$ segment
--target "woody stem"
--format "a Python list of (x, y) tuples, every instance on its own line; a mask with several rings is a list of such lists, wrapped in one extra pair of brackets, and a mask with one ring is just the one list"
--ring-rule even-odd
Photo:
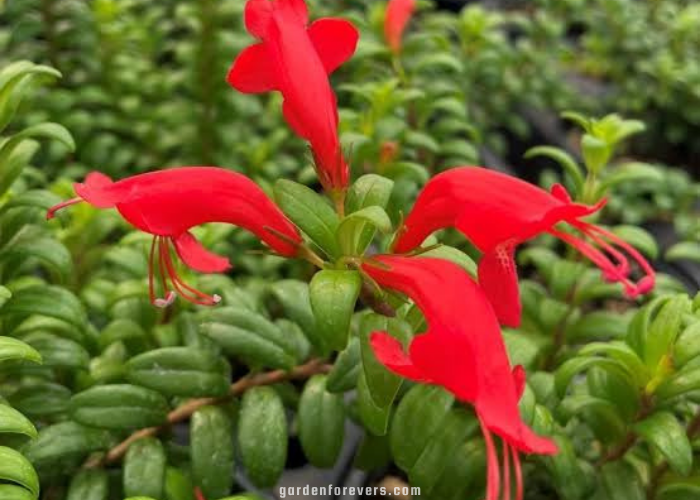
[(89, 459), (82, 467), (86, 468), (96, 468), (115, 463), (123, 458), (131, 444), (143, 438), (155, 436), (159, 434), (175, 424), (186, 421), (199, 409), (205, 406), (222, 404), (254, 387), (274, 384), (285, 381), (307, 379), (314, 375), (327, 372), (332, 368), (321, 359), (312, 359), (312, 360), (289, 371), (280, 370), (248, 375), (238, 380), (230, 386), (228, 395), (220, 398), (199, 398), (188, 401), (176, 408), (168, 414), (166, 423), (160, 426), (146, 428), (135, 432), (103, 455)]

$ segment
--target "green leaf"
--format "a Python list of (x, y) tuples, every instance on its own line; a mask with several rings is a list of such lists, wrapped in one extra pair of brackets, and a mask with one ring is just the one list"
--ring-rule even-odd
[(620, 184), (627, 184), (644, 182), (655, 183), (666, 183), (666, 174), (659, 168), (648, 164), (635, 162), (625, 164), (615, 169), (601, 181), (599, 191), (604, 194), (610, 188)]
[(1, 307), (12, 297), (12, 293), (5, 287), (1, 285), (0, 286), (0, 307)]
[(623, 225), (613, 227), (613, 233), (620, 237), (628, 243), (640, 251), (648, 257), (654, 260), (658, 258), (659, 252), (658, 245), (655, 239), (649, 232), (642, 228), (637, 226)]
[(433, 435), (442, 425), (454, 402), (454, 397), (440, 387), (425, 385), (416, 385), (410, 389), (400, 402), (393, 420), (389, 437), (392, 454), (397, 465), (404, 471), (410, 471), (430, 441)]
[(0, 404), (0, 434), (8, 433), (21, 434), (33, 439), (37, 437), (37, 432), (32, 422), (12, 407)]
[(634, 430), (648, 442), (658, 449), (664, 456), (673, 470), (679, 474), (686, 475), (690, 473), (693, 463), (693, 453), (690, 442), (684, 428), (672, 413), (660, 410), (634, 425)]
[(25, 360), (40, 364), (42, 363), (41, 355), (33, 348), (27, 344), (16, 339), (8, 337), (0, 337), (0, 362), (11, 360)]
[(352, 337), (349, 341), (347, 347), (339, 353), (330, 372), (329, 372), (326, 384), (327, 390), (334, 393), (340, 393), (348, 391), (356, 387), (358, 377), (361, 370), (360, 353), (360, 340), (356, 337)]
[(18, 486), (4, 484), (0, 484), (0, 497), (4, 500), (36, 500), (36, 497), (28, 490), (22, 487)]
[(582, 193), (585, 180), (581, 169), (575, 159), (564, 150), (559, 148), (548, 146), (539, 146), (528, 149), (524, 155), (525, 159), (529, 159), (538, 156), (544, 156), (557, 162), (562, 168), (571, 178), (574, 183), (576, 195)]
[(38, 137), (50, 139), (60, 142), (71, 151), (75, 151), (75, 142), (69, 131), (62, 125), (55, 123), (42, 123), (28, 127), (17, 133), (9, 137), (7, 141), (0, 148), (0, 159), (7, 158), (13, 149), (22, 141), (31, 138), (38, 138)]
[(600, 173), (602, 168), (606, 166), (612, 154), (612, 150), (607, 142), (587, 133), (583, 135), (581, 142), (581, 147), (585, 165), (591, 173), (596, 174)]
[(230, 371), (225, 360), (210, 351), (188, 347), (170, 347), (150, 351), (130, 359), (127, 364), (127, 380), (131, 383), (149, 388), (168, 396), (195, 397), (220, 397), (228, 394)]
[(421, 257), (427, 257), (443, 259), (450, 261), (458, 265), (468, 272), (472, 277), (476, 278), (477, 274), (477, 265), (471, 257), (465, 253), (453, 247), (446, 245), (441, 245), (421, 253)]
[(633, 466), (623, 461), (618, 461), (604, 465), (602, 469), (602, 483), (604, 490), (610, 500), (645, 500), (646, 496), (644, 490), (641, 479)]
[(202, 324), (202, 332), (220, 346), (227, 355), (241, 357), (244, 362), (254, 366), (264, 366), (274, 368), (289, 369), (293, 367), (295, 363), (296, 346), (294, 340), (290, 338), (274, 324), (259, 314), (240, 308), (227, 307), (214, 309), (209, 315), (206, 322)]
[(108, 449), (112, 443), (110, 436), (107, 432), (82, 426), (74, 422), (63, 422), (41, 429), (38, 438), (28, 444), (24, 451), (26, 456), (36, 467), (48, 470), (64, 467), (84, 458), (91, 452)]
[[(357, 179), (348, 191), (345, 204), (346, 213), (351, 214), (372, 206), (386, 209), (390, 199), (394, 185), (393, 181), (387, 178), (374, 174), (366, 174)], [(375, 228), (363, 223), (357, 242), (358, 253), (362, 253), (370, 243), (375, 233)]]
[(121, 430), (129, 430), (157, 426), (166, 422), (169, 407), (167, 402), (161, 394), (152, 390), (137, 386), (122, 384), (124, 385), (106, 385), (94, 387), (73, 396), (70, 403), (70, 412), (73, 419), (82, 424), (99, 428)]
[(49, 285), (41, 285), (19, 289), (0, 310), (0, 317), (6, 317), (12, 315), (23, 317), (31, 315), (41, 315), (58, 319), (82, 328), (86, 320), (85, 311), (77, 297), (63, 288)]
[(315, 243), (330, 257), (337, 257), (341, 254), (335, 237), (339, 222), (337, 215), (323, 197), (307, 187), (288, 180), (282, 179), (275, 182), (274, 191), (275, 199), (285, 214)]
[(61, 368), (77, 370), (82, 369), (87, 369), (90, 361), (90, 354), (79, 344), (73, 340), (61, 338), (50, 334), (35, 333), (25, 337), (26, 342), (39, 352), (43, 360), (43, 364), (52, 368)]
[(625, 366), (619, 360), (596, 357), (592, 357), (582, 356), (569, 359), (559, 367), (555, 373), (555, 386), (558, 394), (561, 398), (565, 393), (567, 388), (575, 375), (594, 366), (609, 370), (633, 381), (632, 375), (626, 371)]
[(233, 484), (234, 455), (233, 432), (231, 422), (225, 411), (218, 407), (209, 406), (200, 409), (193, 415), (190, 432), (190, 457), (194, 484), (200, 488), (206, 498), (217, 498), (229, 494)]
[(166, 470), (165, 483), (164, 487), (166, 500), (195, 500), (194, 495), (194, 487), (190, 478), (189, 475), (174, 467), (167, 467)]
[(40, 419), (48, 417), (53, 417), (67, 412), (71, 394), (70, 390), (59, 384), (37, 381), (33, 381), (24, 384), (8, 398), (13, 406), (23, 414), (31, 418)]
[(287, 422), (283, 405), (281, 399), (271, 387), (255, 387), (243, 395), (238, 423), (238, 441), (241, 458), (249, 479), (257, 486), (262, 488), (273, 486), (283, 472), (287, 456), (288, 437)]
[(0, 264), (8, 265), (19, 263), (31, 259), (35, 259), (43, 265), (52, 275), (58, 281), (65, 283), (73, 271), (73, 263), (71, 254), (64, 245), (53, 239), (44, 237), (33, 237), (29, 238), (15, 238), (12, 244), (5, 247), (0, 253)]
[(666, 400), (694, 391), (700, 390), (700, 368), (689, 365), (672, 375), (660, 384), (656, 390), (655, 395), (662, 400)]
[(298, 429), (300, 441), (305, 454), (311, 464), (317, 467), (332, 467), (335, 463), (343, 445), (345, 420), (345, 409), (342, 395), (334, 394), (327, 391), (326, 386), (327, 379), (325, 375), (316, 375), (307, 382), (302, 393), (298, 409)]
[(141, 495), (146, 495), (156, 498), (163, 498), (165, 471), (167, 461), (164, 448), (159, 439), (151, 438), (143, 438), (131, 443), (124, 459), (123, 472), (123, 484), (124, 494), (128, 496)]
[(70, 483), (66, 500), (108, 500), (109, 490), (109, 479), (106, 471), (98, 469), (84, 469), (76, 473)]
[(375, 332), (387, 332), (393, 337), (400, 341), (404, 346), (408, 345), (412, 336), (411, 326), (403, 320), (392, 318), (390, 319), (377, 314), (371, 313), (362, 317), (359, 328), (362, 358), (362, 364), (366, 382), (372, 399), (377, 406), (383, 408), (392, 404), (402, 382), (402, 378), (388, 370), (376, 357), (370, 345), (370, 335)]
[(16, 111), (27, 92), (26, 91), (36, 76), (42, 75), (57, 78), (61, 76), (60, 72), (48, 66), (34, 64), (28, 61), (19, 61), (4, 67), (0, 73), (0, 132), (4, 129), (14, 117)]
[(462, 409), (458, 409), (449, 412), (443, 420), (441, 425), (433, 434), (421, 453), (408, 473), (410, 484), (421, 487), (421, 495), (429, 495), (439, 480), (442, 473), (457, 450), (474, 430), (478, 428), (478, 424), (475, 418)]
[(325, 339), (325, 343), (331, 350), (343, 350), (347, 344), (350, 325), (355, 306), (362, 284), (362, 279), (358, 271), (346, 271), (322, 270), (315, 274), (311, 281), (309, 288), (311, 306), (315, 317), (318, 330)]
[(309, 296), (309, 288), (307, 283), (295, 280), (281, 280), (271, 286), (271, 291), (273, 295), (280, 303), (284, 311), (286, 317), (290, 319), (299, 325), (306, 336), (320, 353), (325, 352), (326, 348), (323, 337), (317, 332), (316, 320), (312, 312)]
[(33, 494), (34, 498), (38, 498), (40, 487), (38, 477), (30, 462), (21, 454), (15, 450), (5, 447), (0, 447), (0, 480), (6, 482), (15, 483), (22, 486), (28, 490)]
[(677, 337), (680, 333), (682, 325), (682, 318), (684, 314), (690, 312), (691, 302), (687, 296), (679, 295), (670, 299), (659, 311), (649, 328), (645, 339), (644, 352), (645, 354), (644, 359), (646, 363), (651, 369), (655, 369), (664, 355), (671, 355), (673, 347)]
[(367, 431), (376, 436), (382, 436), (387, 433), (391, 409), (391, 405), (380, 407), (374, 401), (370, 393), (364, 373), (361, 373), (358, 379), (357, 390), (357, 407), (360, 420), (365, 427)]
[(363, 254), (371, 240), (363, 239), (364, 229), (369, 226), (375, 228), (386, 235), (392, 231), (392, 225), (391, 220), (386, 212), (383, 208), (376, 206), (369, 206), (352, 213), (344, 218), (338, 227), (337, 237), (342, 251), (344, 255), (359, 255)]
[(688, 260), (695, 262), (700, 262), (700, 243), (692, 242), (681, 242), (675, 244), (668, 249), (665, 254), (665, 259), (669, 261)]

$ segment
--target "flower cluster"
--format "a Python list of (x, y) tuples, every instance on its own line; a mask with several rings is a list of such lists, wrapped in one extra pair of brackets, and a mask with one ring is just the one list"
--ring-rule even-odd
[[(461, 402), (471, 404), (481, 424), (488, 456), (487, 500), (507, 498), (524, 496), (519, 453), (556, 454), (557, 447), (552, 440), (535, 435), (519, 416), (518, 403), (525, 385), (524, 369), (510, 365), (499, 325), (518, 326), (521, 312), (514, 253), (518, 244), (545, 232), (573, 246), (602, 270), (605, 280), (621, 282), (629, 298), (648, 292), (654, 285), (654, 271), (634, 248), (603, 228), (582, 220), (601, 209), (605, 201), (592, 206), (574, 203), (561, 185), (548, 192), (513, 177), (478, 167), (458, 167), (438, 175), (427, 183), (391, 244), (391, 254), (361, 258), (359, 268), (367, 280), (408, 297), (425, 314), (428, 330), (414, 337), (408, 349), (386, 332), (374, 332), (370, 341), (376, 356), (388, 369), (408, 379), (445, 388)], [(230, 223), (250, 231), (278, 255), (290, 258), (307, 258), (319, 266), (325, 265), (305, 243), (299, 230), (255, 182), (238, 173), (219, 167), (182, 167), (138, 175), (115, 182), (100, 173), (93, 173), (75, 187), (76, 197), (50, 209), (48, 216), (69, 205), (83, 201), (97, 208), (116, 208), (128, 223), (153, 237), (149, 262), (149, 288), (152, 304), (165, 308), (178, 296), (199, 305), (214, 305), (221, 299), (186, 284), (177, 272), (173, 252), (188, 268), (205, 273), (224, 272), (230, 267), (228, 260), (205, 249), (189, 230), (209, 222)], [(343, 201), (351, 173), (339, 140), (337, 103), (328, 76), (354, 54), (359, 35), (353, 24), (341, 19), (321, 19), (311, 23), (304, 0), (248, 0), (245, 11), (246, 29), (259, 40), (238, 55), (227, 77), (231, 86), (243, 93), (279, 92), (283, 98), (283, 113), (290, 127), (310, 145), (321, 185), (333, 199)], [(422, 242), (436, 230), (454, 226), (483, 253), (478, 266), (478, 283), (459, 267), (445, 260), (418, 256)], [(415, 0), (391, 0), (387, 8), (385, 30), (387, 44), (394, 57), (400, 57), (401, 37), (415, 9)], [(644, 272), (640, 280), (633, 280), (630, 259)], [(502, 439), (502, 457), (499, 461), (493, 434)]]

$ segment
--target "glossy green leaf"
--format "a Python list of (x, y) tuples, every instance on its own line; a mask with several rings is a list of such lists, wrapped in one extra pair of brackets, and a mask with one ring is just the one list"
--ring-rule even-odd
[(281, 280), (271, 285), (271, 292), (275, 298), (279, 301), (284, 311), (286, 317), (298, 324), (305, 335), (310, 341), (318, 352), (325, 352), (326, 349), (323, 337), (317, 332), (316, 321), (312, 311), (309, 296), (309, 287), (307, 283), (295, 280)]
[(216, 498), (227, 495), (231, 490), (233, 482), (234, 453), (233, 434), (231, 422), (226, 412), (220, 408), (211, 406), (199, 409), (193, 416), (190, 433), (190, 454), (194, 484), (200, 487), (206, 498)]
[(364, 237), (364, 229), (369, 226), (385, 234), (392, 232), (392, 225), (391, 220), (386, 212), (383, 208), (376, 206), (370, 206), (361, 209), (346, 216), (339, 224), (337, 235), (340, 247), (344, 255), (362, 255), (371, 240)]
[[(385, 177), (374, 174), (366, 174), (357, 179), (348, 191), (345, 204), (346, 214), (352, 214), (368, 207), (377, 207), (385, 209), (389, 202), (394, 185), (393, 181)], [(363, 252), (367, 247), (371, 241), (375, 233), (375, 228), (367, 224), (360, 224), (362, 228), (358, 228), (359, 235), (357, 238), (357, 243), (355, 247), (359, 253)]]
[(573, 181), (576, 189), (575, 193), (579, 194), (582, 193), (584, 182), (584, 176), (580, 167), (573, 157), (564, 150), (559, 148), (548, 146), (536, 146), (526, 151), (524, 157), (528, 159), (538, 156), (543, 156), (551, 159), (557, 162), (562, 168), (569, 175)]
[(130, 359), (126, 365), (127, 371), (126, 375), (129, 382), (149, 388), (168, 396), (195, 397), (218, 397), (226, 395), (228, 391), (230, 376), (226, 362), (220, 357), (209, 351), (187, 347), (170, 347), (150, 351)]
[(434, 432), (408, 473), (411, 485), (421, 486), (421, 495), (429, 495), (439, 480), (442, 473), (457, 450), (474, 430), (478, 428), (478, 424), (475, 418), (462, 409), (450, 411), (444, 418), (440, 427)]
[(165, 500), (195, 500), (194, 493), (194, 487), (191, 478), (181, 470), (173, 467), (167, 467), (166, 471), (164, 488)]
[(362, 317), (359, 328), (359, 335), (361, 344), (362, 364), (366, 382), (371, 396), (375, 404), (379, 407), (386, 407), (393, 403), (402, 381), (401, 377), (389, 371), (376, 357), (370, 343), (370, 336), (375, 332), (386, 332), (401, 342), (404, 346), (408, 345), (412, 336), (410, 325), (404, 321), (396, 318), (387, 318), (374, 313), (370, 313)]
[(167, 460), (163, 446), (159, 440), (154, 438), (142, 438), (131, 444), (124, 459), (123, 472), (123, 488), (126, 496), (145, 495), (155, 498), (163, 498), (165, 472)]
[(49, 285), (42, 285), (23, 288), (15, 292), (13, 296), (0, 309), (0, 317), (13, 316), (25, 317), (31, 315), (42, 315), (61, 320), (79, 327), (83, 326), (86, 318), (84, 309), (77, 297), (65, 289)]
[(477, 265), (471, 257), (463, 252), (453, 247), (446, 245), (441, 245), (421, 253), (421, 257), (425, 257), (438, 258), (450, 261), (461, 267), (473, 277), (476, 278), (477, 274)]
[(238, 442), (242, 461), (249, 479), (258, 487), (270, 487), (274, 485), (283, 471), (287, 456), (288, 434), (286, 417), (282, 402), (276, 392), (271, 387), (257, 387), (246, 392), (242, 399), (238, 424)]
[(27, 344), (14, 338), (6, 337), (0, 337), (0, 362), (11, 360), (25, 360), (40, 364), (42, 361), (41, 355), (33, 348)]
[(360, 340), (356, 337), (352, 337), (349, 341), (347, 347), (339, 353), (328, 376), (326, 383), (326, 387), (329, 392), (339, 393), (348, 391), (356, 387), (358, 377), (362, 367), (360, 356)]
[(361, 373), (358, 379), (357, 388), (357, 408), (359, 417), (366, 430), (376, 436), (382, 436), (386, 434), (388, 429), (389, 420), (391, 413), (391, 405), (381, 407), (376, 404), (371, 395), (364, 373)]
[(417, 385), (408, 391), (399, 404), (391, 426), (390, 443), (392, 454), (397, 465), (405, 471), (410, 471), (430, 441), (434, 433), (443, 425), (443, 421), (452, 408), (454, 397), (450, 394), (437, 386)]
[(622, 461), (605, 464), (602, 469), (602, 485), (610, 500), (645, 500), (646, 497), (641, 479), (632, 465)]
[(0, 447), (0, 480), (7, 482), (19, 484), (31, 492), (35, 498), (38, 497), (40, 488), (38, 477), (30, 462), (21, 454), (15, 450), (5, 447)]
[(96, 386), (73, 396), (70, 403), (70, 412), (73, 419), (82, 424), (94, 427), (108, 429), (120, 429), (129, 430), (157, 426), (165, 423), (169, 407), (167, 402), (161, 394), (150, 389), (126, 384), (118, 385), (110, 385)]
[(665, 259), (671, 261), (684, 260), (688, 260), (696, 262), (700, 262), (700, 243), (692, 242), (681, 242), (675, 244), (668, 249), (665, 254)]
[(66, 500), (108, 500), (109, 492), (109, 479), (106, 471), (99, 469), (86, 469), (78, 472), (74, 475), (70, 483)]
[(32, 492), (23, 487), (6, 484), (0, 484), (0, 497), (4, 500), (36, 500), (36, 498)]
[(202, 332), (220, 346), (226, 354), (239, 357), (249, 364), (277, 368), (288, 369), (294, 366), (296, 347), (294, 340), (290, 338), (273, 323), (255, 312), (235, 307), (218, 308), (209, 315), (206, 322), (202, 324)]
[(326, 375), (316, 375), (307, 382), (301, 397), (298, 410), (298, 426), (299, 438), (305, 454), (311, 464), (318, 467), (331, 467), (335, 463), (343, 444), (345, 420), (345, 409), (342, 395), (332, 394), (326, 390)]
[(37, 432), (32, 422), (12, 407), (0, 404), (0, 434), (5, 434), (9, 433), (14, 434), (21, 434), (33, 438), (37, 438)]
[(338, 216), (323, 197), (307, 187), (288, 180), (281, 179), (276, 182), (274, 188), (275, 199), (286, 215), (315, 243), (331, 257), (336, 257), (340, 256), (340, 250), (335, 236), (338, 228), (339, 221)]
[(679, 474), (686, 475), (690, 472), (693, 462), (693, 452), (686, 431), (673, 414), (664, 411), (654, 413), (634, 425), (634, 430), (662, 453), (673, 470)]
[(318, 330), (324, 337), (326, 345), (335, 350), (343, 350), (347, 344), (351, 319), (355, 308), (355, 304), (359, 295), (363, 280), (357, 271), (346, 271), (322, 270), (315, 274), (309, 286), (310, 302), (315, 317)]

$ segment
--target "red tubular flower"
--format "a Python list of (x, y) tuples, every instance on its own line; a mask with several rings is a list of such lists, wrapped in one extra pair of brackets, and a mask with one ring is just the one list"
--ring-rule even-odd
[[(514, 252), (517, 245), (542, 233), (549, 233), (572, 245), (601, 269), (606, 280), (623, 283), (627, 296), (632, 298), (650, 291), (656, 282), (654, 270), (640, 253), (619, 237), (600, 227), (580, 220), (602, 208), (605, 200), (592, 207), (574, 203), (562, 185), (555, 185), (550, 194), (538, 187), (511, 176), (478, 167), (462, 167), (448, 170), (430, 180), (419, 195), (415, 205), (405, 221), (404, 229), (395, 242), (394, 250), (400, 253), (410, 251), (419, 246), (428, 235), (441, 228), (455, 227), (467, 237), (483, 252), (478, 271), (480, 284), (491, 301), (502, 324), (515, 327), (519, 324), (521, 311)], [(636, 262), (645, 275), (636, 283), (630, 279), (629, 256)], [(563, 232), (555, 228), (558, 223), (565, 223), (578, 232), (580, 236)]]
[[(296, 255), (301, 238), (297, 230), (281, 211), (255, 183), (241, 174), (217, 167), (182, 167), (138, 175), (114, 182), (104, 174), (94, 172), (88, 175), (84, 183), (76, 183), (74, 187), (78, 197), (56, 205), (48, 211), (47, 218), (51, 219), (59, 209), (84, 201), (98, 208), (116, 208), (125, 220), (140, 230), (153, 235), (149, 261), (149, 291), (152, 304), (163, 308), (173, 302), (176, 293), (194, 304), (213, 305), (221, 299), (216, 295), (210, 296), (184, 283), (176, 271), (171, 253), (172, 249), (187, 267), (203, 273), (223, 272), (231, 266), (228, 260), (205, 249), (189, 231), (192, 227), (211, 222), (231, 223), (251, 231), (280, 255), (291, 257)], [(156, 274), (160, 275), (164, 298), (156, 298), (153, 281)]]
[(384, 26), (384, 34), (387, 43), (394, 54), (400, 53), (402, 48), (402, 40), (403, 34), (408, 24), (416, 9), (416, 0), (390, 0), (387, 7)]
[(354, 54), (358, 39), (358, 32), (352, 24), (345, 20), (329, 18), (317, 20), (308, 27), (308, 13), (304, 0), (248, 0), (245, 10), (245, 22), (248, 32), (262, 41), (245, 49), (235, 61), (228, 75), (228, 81), (231, 86), (244, 93), (259, 93), (277, 90), (284, 96), (283, 112), (287, 122), (294, 131), (310, 143), (320, 179), (324, 187), (329, 190), (343, 190), (348, 184), (348, 167), (343, 156), (338, 134), (338, 114), (335, 96), (329, 82), (328, 75), (334, 71)]
[(486, 444), (488, 468), (487, 500), (497, 500), (501, 486), (501, 471), (491, 432), (497, 435), (503, 440), (503, 498), (511, 498), (510, 481), (510, 458), (515, 468), (516, 498), (522, 500), (522, 482), (518, 452), (546, 454), (557, 453), (557, 447), (551, 440), (535, 435), (519, 417), (518, 403), (524, 388), (525, 374), (521, 366), (511, 369), (495, 313), (489, 301), (479, 286), (457, 265), (440, 259), (400, 256), (377, 256), (378, 264), (366, 263), (362, 269), (380, 285), (400, 292), (411, 298), (424, 314), (428, 325), (428, 332), (414, 337), (407, 354), (400, 342), (385, 332), (374, 332), (371, 337), (371, 344), (377, 358), (390, 370), (408, 379), (441, 386), (453, 394), (458, 400), (472, 404), (480, 421)]

